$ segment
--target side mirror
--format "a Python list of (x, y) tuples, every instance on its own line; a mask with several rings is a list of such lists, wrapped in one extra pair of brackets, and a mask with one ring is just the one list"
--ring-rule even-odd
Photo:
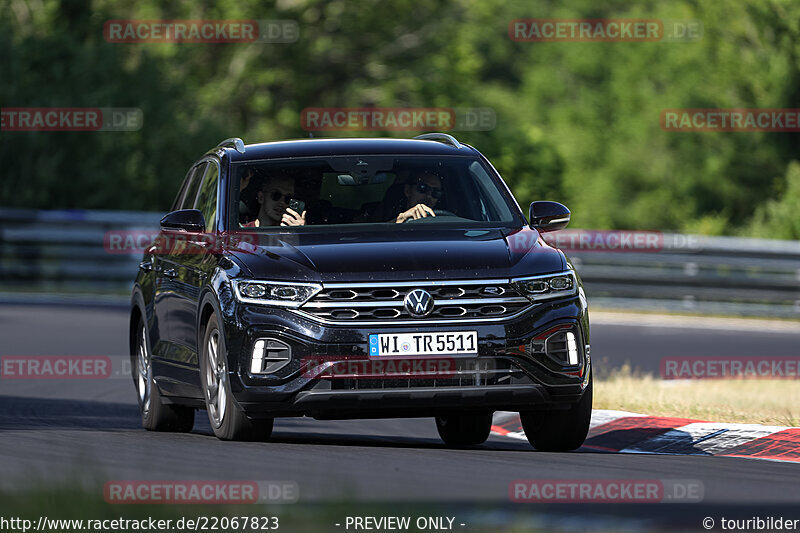
[(530, 204), (529, 213), (529, 223), (530, 227), (541, 232), (547, 232), (560, 230), (565, 228), (568, 224), (570, 220), (570, 210), (565, 206), (557, 202), (547, 201), (535, 201)]
[(193, 233), (201, 233), (205, 231), (206, 224), (202, 212), (194, 209), (185, 209), (171, 212), (164, 216), (160, 221), (160, 225), (163, 230), (182, 230)]

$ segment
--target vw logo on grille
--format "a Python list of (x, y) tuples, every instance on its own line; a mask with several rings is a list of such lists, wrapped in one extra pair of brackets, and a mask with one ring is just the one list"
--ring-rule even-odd
[(421, 318), (427, 316), (432, 312), (434, 305), (433, 297), (426, 291), (422, 289), (415, 289), (406, 294), (404, 301), (404, 306), (411, 316), (415, 318)]

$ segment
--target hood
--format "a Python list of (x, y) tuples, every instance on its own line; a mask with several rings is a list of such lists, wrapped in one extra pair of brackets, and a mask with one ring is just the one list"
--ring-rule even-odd
[(226, 250), (256, 278), (288, 281), (357, 282), (379, 281), (501, 278), (556, 272), (565, 269), (566, 263), (562, 253), (546, 244), (535, 230), (527, 229), (418, 229), (410, 230), (343, 231), (334, 233), (305, 232), (259, 235), (257, 242), (241, 244)]

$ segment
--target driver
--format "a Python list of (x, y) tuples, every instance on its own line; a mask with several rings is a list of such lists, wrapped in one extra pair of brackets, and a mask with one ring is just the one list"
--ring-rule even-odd
[(429, 216), (436, 216), (433, 209), (443, 194), (442, 187), (442, 181), (440, 177), (432, 172), (425, 171), (416, 176), (415, 180), (405, 185), (404, 189), (406, 210), (402, 211), (394, 220), (389, 222), (402, 223), (411, 218), (415, 220)]
[(256, 220), (244, 225), (244, 227), (281, 226), (289, 226), (306, 225), (306, 211), (300, 213), (289, 207), (289, 202), (294, 196), (294, 179), (282, 176), (274, 176), (265, 180), (257, 194), (257, 198), (260, 208)]

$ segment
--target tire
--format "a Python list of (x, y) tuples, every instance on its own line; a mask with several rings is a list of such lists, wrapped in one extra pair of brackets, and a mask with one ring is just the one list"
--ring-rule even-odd
[(486, 441), (490, 433), (492, 421), (492, 413), (486, 414), (466, 414), (439, 416), (435, 417), (437, 429), (442, 440), (449, 446), (465, 446), (481, 444)]
[(134, 371), (133, 378), (141, 415), (142, 425), (147, 430), (156, 431), (190, 432), (194, 424), (194, 408), (163, 403), (158, 386), (153, 375), (152, 362), (152, 356), (143, 321), (139, 320), (136, 327), (136, 337), (131, 360)]
[(569, 410), (519, 412), (523, 429), (528, 440), (533, 447), (540, 451), (557, 452), (576, 450), (582, 445), (588, 433), (592, 410), (592, 377), (579, 402), (573, 405)]
[(216, 437), (222, 440), (243, 441), (256, 441), (270, 439), (273, 427), (273, 419), (253, 420), (247, 417), (232, 395), (227, 364), (227, 353), (224, 336), (221, 332), (216, 315), (211, 315), (204, 332), (200, 360), (201, 380), (209, 421)]

